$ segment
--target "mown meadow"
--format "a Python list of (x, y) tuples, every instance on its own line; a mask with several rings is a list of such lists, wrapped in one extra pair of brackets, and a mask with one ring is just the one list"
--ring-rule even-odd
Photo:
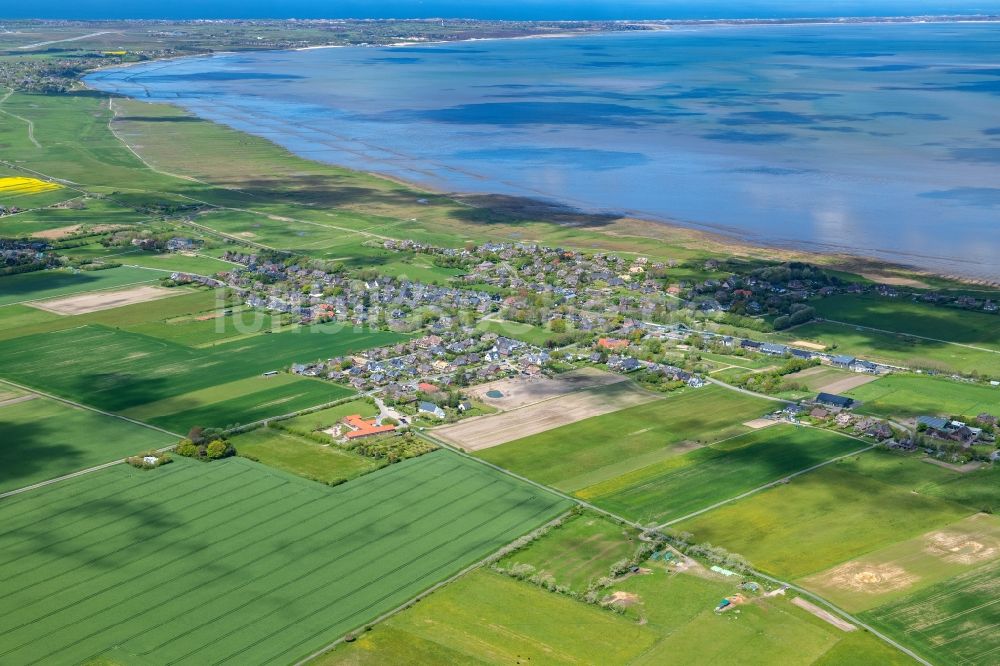
[(565, 491), (575, 491), (641, 468), (682, 452), (678, 447), (706, 444), (749, 430), (741, 422), (758, 417), (768, 410), (769, 403), (765, 400), (716, 387), (706, 387), (581, 421), (478, 452), (483, 459)]
[(776, 425), (709, 445), (577, 491), (576, 495), (603, 508), (644, 524), (652, 522), (661, 523), (676, 519), (769, 483), (775, 482), (792, 473), (805, 470), (832, 458), (865, 448), (870, 444), (840, 434), (822, 430), (788, 425)]

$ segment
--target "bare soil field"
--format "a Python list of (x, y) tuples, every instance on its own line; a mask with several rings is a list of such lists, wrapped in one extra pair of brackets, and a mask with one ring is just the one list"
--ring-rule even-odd
[(800, 581), (803, 586), (822, 595), (851, 612), (865, 611), (941, 582), (964, 571), (969, 571), (1000, 559), (1000, 519), (990, 514), (979, 513), (941, 528), (895, 544), (805, 578)]
[[(57, 228), (38, 231), (31, 234), (33, 238), (40, 238), (50, 240), (58, 240), (74, 234), (80, 231), (84, 226), (80, 224), (66, 226)], [(108, 225), (93, 225), (88, 228), (88, 232), (101, 232), (112, 231), (122, 226), (110, 224)]]
[(800, 597), (797, 597), (791, 600), (791, 603), (805, 610), (813, 615), (846, 632), (855, 631), (857, 627), (808, 601)]
[(742, 423), (746, 426), (755, 429), (755, 430), (770, 427), (780, 422), (774, 419), (758, 418), (760, 419), (755, 419)]
[(816, 351), (825, 351), (827, 346), (820, 344), (816, 343), (802, 340), (797, 340), (790, 343), (793, 346)]
[(918, 577), (897, 564), (890, 562), (876, 562), (852, 561), (839, 566), (829, 571), (826, 577), (828, 584), (836, 587), (858, 592), (875, 595), (907, 588), (915, 582)]
[(435, 429), (434, 434), (443, 440), (467, 451), (476, 451), (496, 446), (578, 421), (658, 399), (658, 397), (629, 385), (609, 390), (607, 386), (599, 386), (552, 398), (497, 414), (469, 420), (457, 424)]
[(186, 292), (154, 286), (139, 286), (127, 289), (104, 291), (87, 293), (35, 302), (25, 303), (33, 307), (60, 315), (76, 315), (110, 309), (128, 305), (160, 299)]
[(865, 373), (866, 374), (859, 374), (834, 381), (819, 388), (819, 390), (829, 393), (839, 394), (876, 380), (878, 376)]
[[(531, 378), (521, 377), (498, 380), (472, 388), (468, 392), (474, 399), (503, 411), (515, 409), (534, 403), (590, 388), (609, 385), (625, 381), (625, 377), (588, 368), (567, 372), (551, 379), (545, 377)], [(498, 392), (503, 395), (497, 398), (486, 394)]]

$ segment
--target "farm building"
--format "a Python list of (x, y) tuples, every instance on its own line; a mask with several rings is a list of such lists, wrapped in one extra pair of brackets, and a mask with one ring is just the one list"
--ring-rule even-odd
[(929, 416), (921, 416), (917, 418), (918, 427), (923, 426), (927, 434), (938, 439), (958, 441), (967, 447), (978, 440), (983, 432), (981, 428), (968, 426), (964, 422)]
[(817, 395), (815, 402), (817, 403), (839, 408), (844, 409), (851, 408), (854, 404), (854, 400), (849, 397), (822, 392)]
[(377, 425), (375, 419), (367, 420), (363, 419), (359, 414), (353, 414), (345, 417), (342, 422), (351, 429), (345, 436), (347, 440), (351, 440), (383, 433), (391, 432), (395, 430), (395, 426), (389, 425)]
[(848, 368), (854, 363), (856, 359), (851, 356), (842, 355), (833, 356), (830, 360), (832, 365), (836, 367), (844, 368)]

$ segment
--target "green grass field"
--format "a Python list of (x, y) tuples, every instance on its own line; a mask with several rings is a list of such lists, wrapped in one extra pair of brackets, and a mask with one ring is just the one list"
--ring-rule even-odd
[[(80, 226), (81, 233), (96, 225), (133, 225), (148, 220), (148, 215), (106, 199), (88, 198), (79, 198), (74, 207), (41, 208), (25, 211), (16, 215), (0, 218), (0, 232), (9, 237), (22, 237), (56, 229)], [(105, 249), (105, 254), (115, 250)], [(60, 190), (64, 193), (70, 190)], [(120, 251), (126, 248), (116, 248)], [(71, 193), (78, 196), (78, 192)]]
[(855, 411), (862, 413), (900, 418), (915, 417), (921, 415), (966, 415), (975, 416), (981, 413), (1000, 413), (1000, 388), (987, 385), (966, 383), (918, 375), (890, 375), (851, 390), (845, 394), (865, 403)]
[(924, 494), (940, 497), (964, 504), (974, 509), (992, 512), (1000, 512), (1000, 466), (993, 464), (982, 469), (964, 474), (953, 474), (951, 478), (942, 479), (931, 484), (921, 490)]
[(4, 394), (0, 408), (0, 475), (0, 492), (11, 490), (151, 449), (170, 445), (176, 439), (167, 434), (122, 420), (42, 397), (16, 402), (30, 396), (7, 397), (8, 389), (0, 383), (0, 393)]
[(50, 270), (0, 277), (0, 307), (20, 302), (46, 299), (86, 292), (108, 289), (158, 281), (164, 275), (160, 272), (139, 268), (122, 267), (92, 271)]
[[(791, 578), (802, 577), (961, 519), (974, 513), (970, 508), (938, 498), (921, 495), (906, 486), (855, 473), (853, 459), (846, 459), (796, 478), (788, 483), (724, 506), (676, 525), (677, 529), (692, 532), (697, 541), (719, 545), (745, 556), (759, 568), (776, 575)], [(931, 466), (912, 459), (911, 465)]]
[[(0, 341), (0, 375), (109, 411), (120, 411), (258, 375), (269, 370), (280, 370), (295, 362), (305, 362), (406, 339), (394, 333), (319, 326), (237, 340), (207, 349), (194, 349), (147, 336), (97, 325), (89, 325), (78, 328)], [(324, 382), (323, 396), (311, 404), (318, 404), (349, 394), (341, 387)], [(228, 414), (217, 416), (216, 421), (225, 421), (252, 407), (247, 398), (235, 398), (237, 402)], [(269, 415), (285, 414), (292, 410), (283, 407)]]
[(958, 575), (885, 605), (861, 614), (861, 618), (887, 633), (936, 664), (959, 666), (996, 663), (996, 656), (1000, 651), (1000, 634), (995, 630), (1000, 621), (1000, 559), (989, 564)]
[[(193, 426), (233, 427), (239, 425), (247, 425), (267, 418), (289, 414), (301, 410), (342, 399), (353, 394), (352, 390), (336, 384), (319, 380), (295, 377), (296, 381), (280, 385), (267, 386), (255, 392), (202, 404), (192, 401), (190, 406), (170, 414), (149, 418), (148, 423), (178, 432), (186, 432)], [(185, 394), (178, 397), (178, 401), (185, 402), (192, 394)], [(253, 380), (248, 380), (240, 384), (248, 384)]]
[(130, 331), (192, 347), (207, 347), (226, 342), (238, 337), (250, 337), (259, 333), (263, 330), (271, 330), (276, 325), (272, 318), (266, 311), (237, 309), (230, 315), (222, 314), (224, 310), (196, 315), (189, 315), (149, 322), (128, 327)]
[(365, 418), (376, 416), (379, 409), (370, 401), (366, 399), (358, 399), (284, 420), (280, 422), (281, 427), (298, 432), (306, 433), (332, 426), (348, 415), (359, 414)]
[(788, 475), (811, 467), (837, 456), (864, 448), (868, 444), (833, 432), (782, 424), (749, 433), (673, 457), (641, 469), (577, 491), (576, 495), (603, 508), (644, 524), (674, 520)]
[(167, 298), (78, 315), (59, 315), (24, 305), (11, 305), (0, 307), (0, 340), (26, 336), (80, 327), (90, 323), (122, 328), (129, 330), (157, 323), (162, 323), (175, 318), (188, 318), (203, 314), (211, 314), (217, 305), (213, 292), (206, 290), (180, 290), (180, 294)]
[(344, 450), (336, 446), (325, 446), (306, 438), (274, 428), (263, 427), (230, 439), (239, 454), (267, 465), (311, 479), (327, 483), (354, 478), (377, 469), (380, 465), (377, 461)]
[(0, 591), (0, 658), (9, 663), (76, 663), (114, 650), (115, 661), (185, 664), (223, 663), (291, 663), (560, 513), (569, 504), (447, 451), (440, 451), (378, 471), (332, 489), (237, 457), (205, 464), (184, 459), (150, 472), (122, 465), (0, 501), (0, 576), (11, 582)]
[(717, 614), (712, 611), (721, 599), (737, 590), (735, 582), (686, 574), (666, 574), (658, 566), (652, 575), (634, 576), (611, 588), (634, 596), (624, 617), (486, 570), (473, 572), (414, 606), (316, 660), (317, 666), (362, 666), (370, 664), (619, 664), (640, 665), (721, 663), (730, 662), (766, 666), (776, 664), (862, 666), (873, 664), (901, 666), (913, 661), (864, 632), (845, 633), (801, 611), (784, 598), (757, 598), (734, 613)]
[(541, 663), (545, 664), (628, 663), (655, 643), (656, 637), (652, 632), (612, 613), (534, 587), (490, 571), (475, 571), (362, 636), (357, 642), (341, 646), (316, 661), (317, 666), (379, 664), (496, 664)]
[(804, 587), (820, 595), (852, 613), (867, 610), (893, 602), (954, 576), (983, 566), (1000, 558), (1000, 518), (989, 514), (979, 513), (925, 534), (891, 545), (798, 581)]
[(759, 416), (768, 410), (769, 403), (761, 399), (716, 387), (708, 387), (591, 418), (482, 451), (476, 454), (489, 461), (565, 491), (573, 491), (616, 477), (675, 455), (683, 442), (708, 443), (749, 430), (740, 423)]
[(491, 332), (503, 336), (523, 341), (536, 346), (543, 346), (556, 336), (547, 329), (529, 324), (510, 321), (488, 320), (481, 320), (476, 327), (479, 331)]
[(609, 575), (610, 567), (619, 560), (633, 556), (639, 544), (636, 530), (616, 524), (608, 519), (592, 513), (586, 513), (570, 519), (527, 547), (504, 558), (498, 563), (505, 568), (518, 564), (527, 564), (533, 566), (539, 574), (548, 574), (554, 577), (557, 584), (564, 585), (577, 592), (585, 592), (590, 582)]
[(902, 299), (893, 299), (870, 295), (848, 295), (844, 294), (820, 299), (811, 303), (821, 318), (896, 332), (991, 348), (1000, 351), (1000, 317), (988, 313), (935, 306)]
[[(982, 350), (916, 338), (902, 334), (875, 331), (854, 326), (824, 322), (815, 322), (796, 327), (783, 335), (774, 336), (785, 342), (801, 339), (818, 342), (833, 348), (834, 353), (848, 354), (897, 366), (921, 368), (949, 372), (970, 373), (974, 371), (988, 375), (1000, 375), (1000, 355), (990, 349)], [(877, 322), (868, 324), (877, 327)]]

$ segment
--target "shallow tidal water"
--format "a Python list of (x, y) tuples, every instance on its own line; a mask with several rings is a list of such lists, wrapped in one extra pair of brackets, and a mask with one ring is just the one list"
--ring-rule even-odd
[(503, 40), (378, 48), (338, 48), (222, 55), (150, 63), (95, 73), (86, 79), (91, 87), (180, 105), (205, 118), (268, 138), (306, 157), (393, 176), (445, 191), (502, 193), (555, 200), (591, 211), (620, 213), (716, 231), (758, 243), (859, 254), (972, 277), (1000, 278), (1000, 24), (948, 24), (697, 27), (657, 32), (550, 39)]

